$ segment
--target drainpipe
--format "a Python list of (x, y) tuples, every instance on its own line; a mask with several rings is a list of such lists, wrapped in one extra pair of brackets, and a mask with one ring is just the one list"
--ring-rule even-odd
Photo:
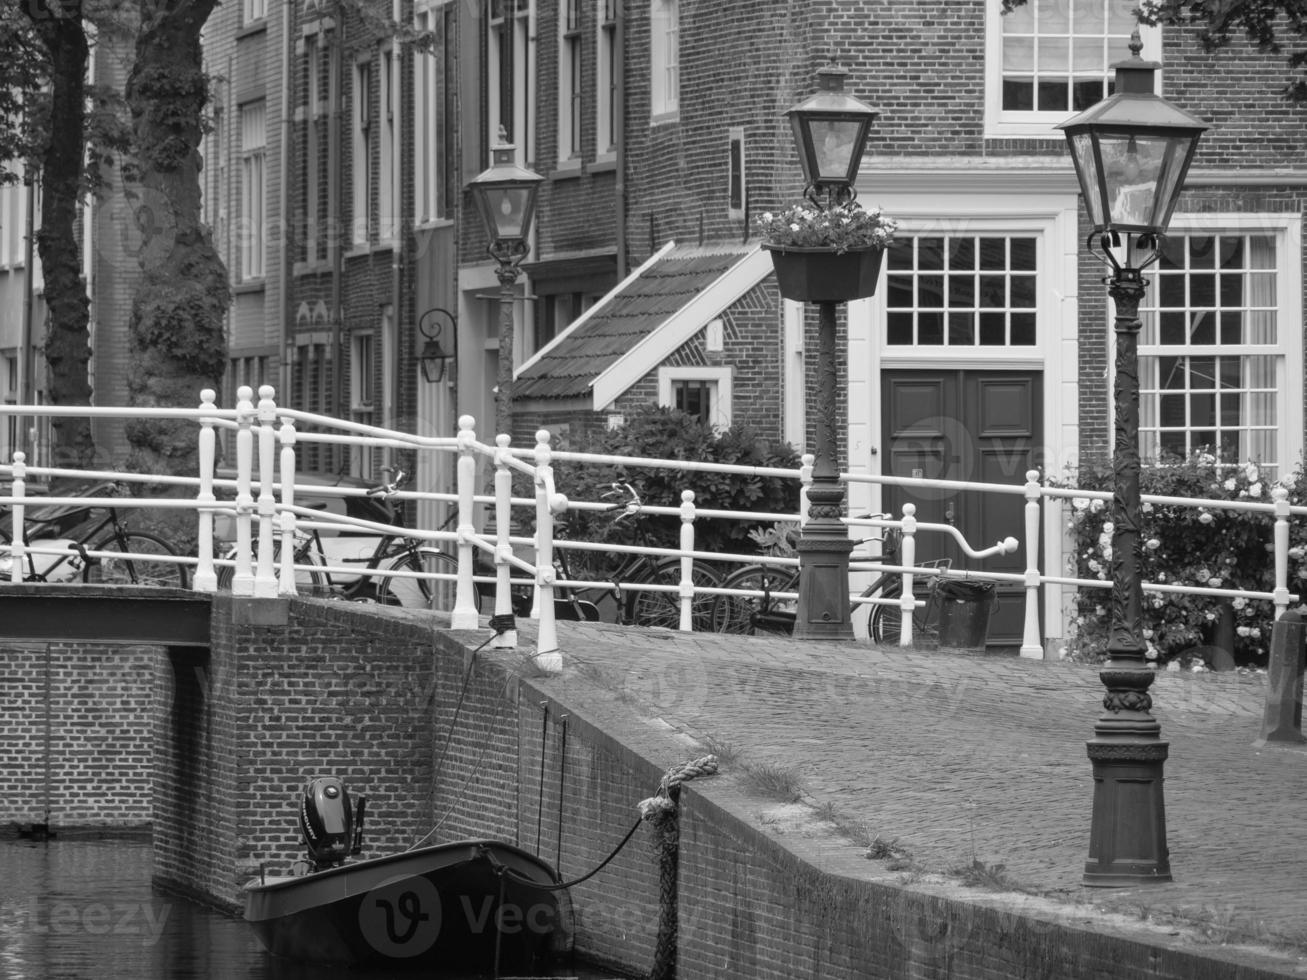
[[(384, 407), (385, 427), (394, 428), (401, 394), (399, 365), (402, 363), (400, 353), (403, 348), (401, 325), (404, 321), (401, 299), (402, 254), (407, 239), (400, 216), (403, 212), (402, 155), (404, 145), (403, 132), (403, 114), (404, 98), (400, 87), (403, 74), (401, 70), (402, 47), (397, 40), (392, 43), (390, 94), (390, 110), (393, 120), (391, 131), (392, 144), (391, 151), (392, 213), (389, 217), (393, 239), (391, 255), (391, 282), (392, 304), (391, 332), (394, 339), (394, 348), (384, 368), (390, 384), (383, 383), (383, 392), (389, 389), (390, 401)], [(392, 0), (392, 16), (395, 23), (400, 25), (402, 14), (402, 0)], [(394, 466), (394, 449), (386, 449), (385, 455), (387, 464)]]
[(293, 122), (290, 65), (295, 52), (291, 33), (292, 27), (291, 4), (286, 2), (283, 6), (283, 31), (284, 53), (282, 61), (281, 85), (282, 136), (280, 149), (281, 159), (281, 175), (278, 217), (281, 224), (281, 336), (278, 381), (278, 399), (285, 405), (289, 397), (291, 385), (291, 366), (288, 354), (292, 343), (293, 308), (289, 205), (290, 163), (290, 147), (293, 136)]
[[(332, 390), (329, 396), (328, 414), (339, 417), (341, 343), (343, 313), (342, 302), (343, 252), (342, 236), (347, 234), (342, 218), (343, 187), (341, 183), (343, 169), (340, 164), (341, 138), (341, 106), (343, 82), (343, 21), (339, 17), (332, 34), (332, 76), (329, 83), (331, 106), (329, 118), (329, 145), (334, 151), (329, 153), (328, 192), (329, 196), (328, 209), (332, 255), (331, 302), (331, 343), (328, 353), (331, 359)], [(332, 470), (339, 469), (339, 449), (332, 446)]]
[(616, 4), (614, 33), (616, 90), (614, 94), (615, 161), (616, 251), (617, 281), (622, 281), (627, 274), (628, 260), (626, 243), (627, 223), (625, 168), (626, 143), (625, 136), (625, 95), (626, 91), (624, 38), (625, 28), (624, 3)]
[[(35, 281), (34, 256), (35, 219), (35, 176), (25, 170), (27, 209), (25, 225), (25, 253), (24, 300), (21, 332), (19, 369), (20, 377), (20, 404), (31, 405), (34, 394), (32, 374), (35, 360), (32, 356)], [(19, 442), (29, 453), (29, 459), (37, 460), (35, 452), (25, 445), (26, 425), (24, 419), (19, 418)]]

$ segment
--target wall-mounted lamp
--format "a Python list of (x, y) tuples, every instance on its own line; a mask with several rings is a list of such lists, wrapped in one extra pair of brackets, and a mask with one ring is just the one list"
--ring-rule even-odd
[[(418, 323), (418, 328), (425, 340), (418, 357), (422, 377), (429, 383), (437, 383), (443, 380), (447, 371), (456, 359), (457, 338), (456, 321), (454, 314), (442, 308), (432, 308), (422, 315)], [(447, 352), (441, 341), (447, 327), (451, 349)]]

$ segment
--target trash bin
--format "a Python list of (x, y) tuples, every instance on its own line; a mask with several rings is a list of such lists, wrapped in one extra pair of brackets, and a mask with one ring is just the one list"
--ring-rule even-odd
[(983, 648), (986, 640), (991, 611), (996, 602), (996, 586), (990, 582), (944, 579), (937, 587), (940, 603), (940, 644), (945, 647), (966, 648)]

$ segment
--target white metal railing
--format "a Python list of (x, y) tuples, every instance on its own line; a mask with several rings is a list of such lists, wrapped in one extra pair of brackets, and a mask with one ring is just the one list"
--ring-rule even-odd
[[(269, 597), (296, 594), (296, 572), (309, 570), (294, 562), (298, 532), (347, 529), (408, 538), (456, 556), (457, 572), (378, 571), (391, 577), (418, 576), (455, 585), (449, 625), (456, 629), (478, 628), (477, 585), (494, 584), (494, 615), (510, 617), (515, 570), (526, 575), (535, 590), (531, 615), (538, 621), (536, 658), (549, 670), (562, 664), (554, 615), (554, 590), (561, 585), (606, 589), (613, 582), (559, 581), (553, 561), (556, 548), (649, 554), (680, 564), (677, 583), (624, 583), (621, 588), (670, 593), (677, 598), (680, 629), (691, 629), (693, 598), (730, 591), (694, 583), (695, 561), (795, 564), (797, 560), (695, 550), (695, 522), (701, 517), (760, 522), (805, 520), (812, 464), (810, 455), (797, 470), (597, 455), (554, 450), (544, 429), (530, 448), (512, 447), (506, 434), (487, 444), (477, 438), (472, 417), (461, 417), (456, 437), (427, 437), (277, 406), (270, 385), (257, 392), (242, 386), (234, 409), (218, 408), (213, 390), (205, 390), (196, 409), (146, 409), (0, 405), (0, 415), (170, 418), (193, 421), (197, 426), (198, 475), (187, 477), (27, 466), (21, 452), (0, 473), (11, 477), (11, 491), (0, 503), (12, 509), (11, 581), (22, 581), (26, 556), (52, 550), (24, 538), (25, 509), (35, 503), (105, 506), (104, 498), (31, 497), (25, 489), (29, 477), (74, 477), (167, 485), (192, 490), (194, 497), (114, 497), (113, 507), (191, 509), (197, 517), (197, 554), (168, 559), (193, 568), (194, 589), (216, 591), (219, 568), (232, 567), (231, 590), (238, 596)], [(678, 506), (640, 505), (641, 513), (678, 516), (682, 529), (678, 548), (654, 548), (554, 539), (554, 517), (568, 511), (611, 509), (605, 501), (571, 501), (557, 490), (553, 467), (558, 461), (578, 466), (619, 464), (689, 472), (710, 471), (797, 479), (801, 486), (799, 514), (770, 514), (703, 508), (687, 488)], [(910, 503), (900, 516), (847, 520), (850, 526), (896, 527), (903, 535), (898, 565), (855, 553), (853, 570), (900, 574), (904, 584), (898, 597), (865, 601), (898, 603), (902, 610), (902, 643), (911, 642), (914, 575), (962, 576), (1021, 585), (1025, 591), (1022, 656), (1043, 657), (1038, 605), (1040, 585), (1110, 588), (1111, 582), (1067, 577), (1040, 568), (1040, 531), (1049, 524), (1049, 509), (1067, 498), (1111, 499), (1112, 493), (1044, 486), (1033, 469), (1021, 485), (846, 475), (845, 481), (1021, 496), (1024, 500), (1025, 571), (1013, 573), (926, 569), (914, 565), (917, 533), (949, 534), (968, 555), (978, 558), (1011, 551), (1020, 546), (1013, 535), (988, 548), (976, 549), (952, 526), (918, 521)], [(455, 472), (454, 494), (402, 489), (393, 496), (402, 500), (455, 503), (457, 522), (454, 531), (414, 528), (321, 513), (297, 503), (296, 463), (299, 447), (307, 442), (400, 450), (433, 455)], [(1307, 507), (1289, 506), (1287, 491), (1276, 487), (1270, 503), (1143, 496), (1153, 504), (1264, 512), (1273, 517), (1274, 588), (1265, 592), (1145, 582), (1148, 591), (1271, 600), (1277, 619), (1294, 599), (1287, 584), (1289, 519), (1307, 515)], [(220, 480), (215, 473), (218, 430), (233, 436), (236, 479)], [(227, 557), (215, 554), (214, 527), (219, 514), (233, 520), (236, 542)], [(534, 511), (535, 533), (530, 538), (511, 535), (514, 507)], [(534, 496), (516, 499), (511, 493), (514, 472), (530, 477)], [(493, 493), (476, 493), (478, 463), (493, 468)], [(494, 514), (494, 535), (475, 525), (479, 506)], [(500, 647), (517, 645), (516, 632), (506, 628), (493, 641)], [(314, 487), (314, 492), (347, 496), (366, 492), (351, 488)], [(494, 565), (494, 578), (476, 574), (478, 555)], [(220, 499), (218, 490), (232, 491), (234, 499)]]

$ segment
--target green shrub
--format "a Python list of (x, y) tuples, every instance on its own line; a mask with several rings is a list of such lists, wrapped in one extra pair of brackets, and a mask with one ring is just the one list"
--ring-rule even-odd
[[(553, 468), (557, 487), (572, 500), (594, 501), (610, 483), (630, 483), (644, 505), (680, 506), (682, 490), (694, 490), (696, 506), (714, 509), (797, 514), (799, 504), (798, 455), (788, 443), (773, 444), (745, 426), (733, 426), (721, 433), (681, 411), (651, 405), (628, 415), (624, 426), (568, 442), (569, 451), (795, 470), (796, 479), (689, 470), (657, 469), (619, 465), (596, 465), (556, 461)], [(678, 548), (681, 520), (676, 516), (646, 514), (614, 523), (613, 515), (581, 510), (568, 516), (570, 538), (628, 544), (640, 543), (641, 532), (649, 545)], [(735, 520), (696, 518), (695, 525), (696, 551), (750, 553), (758, 549), (748, 535), (763, 524)]]
[[(1144, 582), (1270, 592), (1274, 587), (1273, 514), (1222, 509), (1143, 504), (1140, 569)], [(1211, 643), (1223, 603), (1230, 603), (1235, 618), (1234, 659), (1240, 665), (1265, 665), (1268, 653), (1275, 608), (1269, 600), (1224, 599), (1211, 596), (1144, 592), (1143, 623), (1149, 658), (1161, 665), (1175, 660), (1188, 667), (1202, 655), (1193, 649)], [(1182, 461), (1141, 468), (1141, 494), (1216, 500), (1271, 502), (1272, 484), (1263, 480), (1256, 464), (1218, 466), (1211, 455), (1200, 453)], [(1076, 497), (1067, 503), (1067, 528), (1074, 545), (1069, 571), (1078, 578), (1111, 581), (1111, 502)], [(1067, 653), (1073, 659), (1095, 660), (1104, 657), (1110, 625), (1111, 589), (1080, 588), (1069, 630)], [(1288, 585), (1291, 594), (1307, 590), (1307, 529), (1301, 519), (1291, 518)], [(1084, 468), (1075, 480), (1061, 485), (1090, 490), (1113, 490), (1113, 476), (1109, 467)], [(1282, 481), (1292, 504), (1302, 504), (1307, 485), (1300, 471)]]

